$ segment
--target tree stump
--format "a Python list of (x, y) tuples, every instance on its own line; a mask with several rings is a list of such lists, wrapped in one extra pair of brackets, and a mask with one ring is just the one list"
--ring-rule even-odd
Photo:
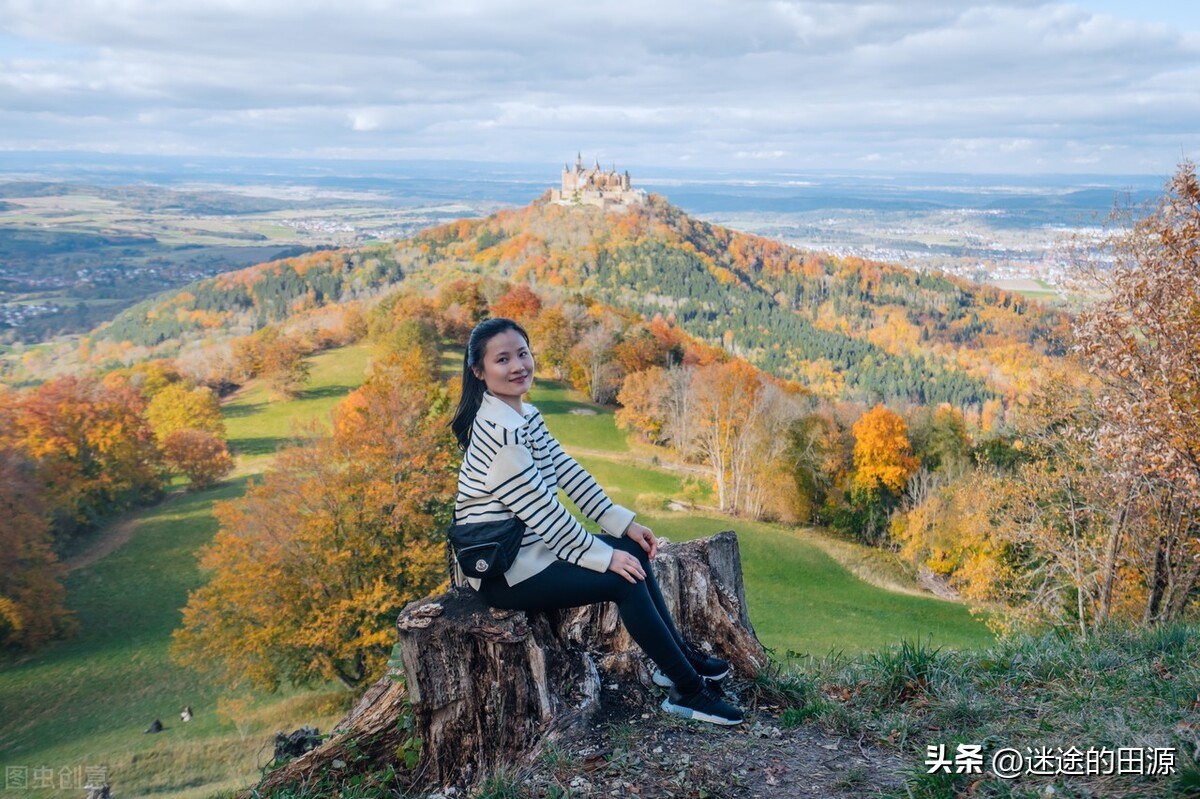
[[(538, 744), (585, 725), (599, 706), (602, 683), (617, 683), (619, 689), (648, 694), (652, 665), (624, 630), (613, 602), (545, 613), (492, 610), (470, 588), (462, 588), (413, 602), (403, 610), (397, 622), (404, 683), (385, 677), (375, 684), (336, 727), (334, 736), (322, 746), (269, 774), (259, 790), (292, 784), (313, 785), (330, 768), (370, 770), (398, 760), (397, 748), (415, 736), (421, 740), (419, 764), (410, 773), (412, 787), (471, 786), (497, 766), (521, 762), (538, 750)], [(737, 535), (728, 530), (706, 539), (661, 546), (653, 568), (681, 633), (729, 661), (737, 676), (750, 679), (768, 663), (747, 615)]]

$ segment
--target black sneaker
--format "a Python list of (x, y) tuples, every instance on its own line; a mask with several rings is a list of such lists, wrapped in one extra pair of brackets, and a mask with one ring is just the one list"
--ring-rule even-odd
[(724, 660), (709, 655), (691, 642), (687, 642), (684, 649), (684, 653), (699, 675), (710, 680), (721, 680), (729, 674), (729, 664)]
[[(689, 662), (700, 676), (706, 680), (715, 682), (724, 679), (729, 673), (729, 664), (724, 660), (707, 655), (704, 651), (690, 642), (686, 642), (683, 651)], [(660, 670), (656, 669), (651, 680), (660, 687), (669, 688), (674, 685), (673, 680)]]
[(672, 686), (661, 706), (663, 710), (691, 719), (727, 726), (740, 724), (745, 718), (741, 710), (725, 702), (707, 683), (703, 683), (703, 687), (694, 694), (683, 696)]

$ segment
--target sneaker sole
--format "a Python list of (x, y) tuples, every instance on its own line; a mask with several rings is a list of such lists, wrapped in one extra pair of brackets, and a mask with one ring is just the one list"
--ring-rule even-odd
[(661, 707), (664, 711), (678, 715), (689, 719), (707, 722), (723, 726), (733, 726), (742, 723), (743, 719), (730, 719), (698, 711), (688, 707), (674, 704), (668, 698), (663, 700)]
[[(652, 682), (659, 687), (670, 688), (674, 686), (673, 682), (666, 674), (656, 669), (652, 677)], [(701, 675), (704, 679), (715, 682), (723, 679), (731, 672), (727, 669), (719, 675), (713, 676), (709, 676)]]

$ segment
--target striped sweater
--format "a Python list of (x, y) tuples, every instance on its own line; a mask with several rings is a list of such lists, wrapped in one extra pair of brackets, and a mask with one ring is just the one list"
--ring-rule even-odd
[[(592, 476), (565, 452), (549, 432), (537, 407), (522, 402), (522, 413), (485, 390), (460, 470), (454, 523), (500, 520), (518, 515), (527, 527), (517, 559), (503, 575), (509, 585), (514, 585), (542, 571), (558, 559), (599, 572), (607, 571), (614, 549), (601, 538), (588, 532), (558, 499), (557, 490), (560, 485), (584, 515), (597, 522), (605, 533), (621, 537), (636, 514), (612, 502)], [(473, 588), (478, 589), (479, 579), (465, 578)]]

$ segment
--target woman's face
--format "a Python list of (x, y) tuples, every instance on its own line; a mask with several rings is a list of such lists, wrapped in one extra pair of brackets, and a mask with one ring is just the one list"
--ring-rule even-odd
[(522, 395), (531, 388), (534, 370), (534, 359), (524, 338), (515, 330), (510, 329), (497, 334), (486, 342), (482, 366), (477, 365), (474, 370), (476, 376), (483, 380), (491, 393), (519, 410)]

